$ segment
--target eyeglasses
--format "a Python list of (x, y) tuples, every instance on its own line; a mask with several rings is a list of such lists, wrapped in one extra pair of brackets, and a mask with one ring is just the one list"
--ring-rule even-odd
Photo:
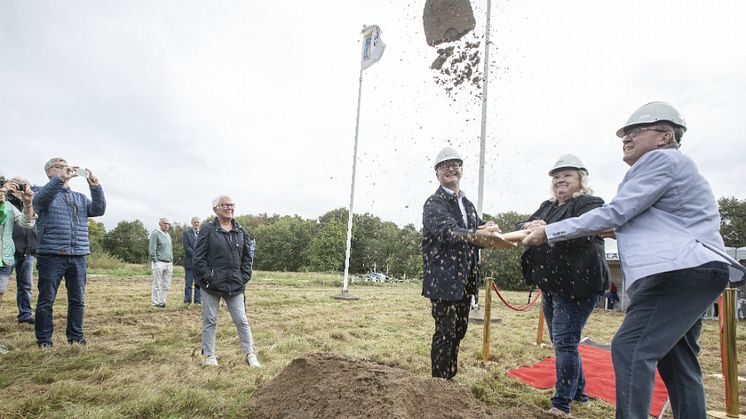
[(448, 161), (442, 163), (438, 165), (437, 169), (441, 170), (454, 169), (459, 169), (462, 167), (462, 163), (458, 161), (452, 161), (448, 162)]
[(235, 207), (235, 203), (223, 203), (219, 205), (219, 206), (224, 209), (234, 209)]
[(654, 131), (664, 133), (670, 131), (661, 129), (649, 127), (638, 127), (626, 133), (625, 134), (623, 138), (628, 138), (632, 140), (633, 139), (638, 136), (647, 131)]
[(66, 165), (62, 164), (53, 164), (52, 167), (58, 169), (62, 169), (66, 167)]

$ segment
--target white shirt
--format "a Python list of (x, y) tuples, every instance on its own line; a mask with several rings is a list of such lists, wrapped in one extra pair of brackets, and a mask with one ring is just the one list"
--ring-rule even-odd
[(463, 203), (463, 200), (465, 196), (461, 190), (457, 193), (441, 185), (445, 191), (452, 195), (454, 195), (457, 197), (457, 201), (463, 218), (464, 224), (464, 225), (467, 229), (469, 227), (468, 222), (468, 220), (465, 207)]

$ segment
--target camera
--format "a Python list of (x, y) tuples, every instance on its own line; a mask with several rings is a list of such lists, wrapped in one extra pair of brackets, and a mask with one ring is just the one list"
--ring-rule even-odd
[(26, 190), (27, 185), (25, 184), (19, 184), (17, 185), (18, 187), (18, 191), (22, 192)]
[(6, 181), (7, 180), (1, 179), (0, 180), (0, 188), (1, 188), (5, 185)]
[(78, 167), (77, 166), (76, 171), (77, 176), (80, 176), (85, 178), (89, 178), (90, 176), (90, 172), (87, 170), (83, 168)]

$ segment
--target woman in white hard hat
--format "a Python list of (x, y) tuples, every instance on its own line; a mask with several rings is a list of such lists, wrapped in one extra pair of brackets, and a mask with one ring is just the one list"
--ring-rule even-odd
[[(556, 356), (556, 372), (555, 393), (551, 400), (550, 413), (569, 414), (571, 402), (587, 402), (590, 398), (584, 393), (585, 383), (578, 347), (583, 328), (601, 294), (607, 287), (609, 280), (608, 268), (605, 259), (603, 239), (597, 236), (588, 236), (560, 243), (555, 246), (530, 247), (522, 254), (521, 263), (524, 277), (528, 283), (537, 285), (542, 291), (542, 307)], [(551, 177), (551, 198), (543, 202), (539, 208), (520, 228), (527, 228), (578, 216), (592, 209), (603, 205), (603, 199), (591, 195), (592, 191), (588, 186), (588, 173), (580, 158), (568, 153), (559, 159), (549, 173)]]

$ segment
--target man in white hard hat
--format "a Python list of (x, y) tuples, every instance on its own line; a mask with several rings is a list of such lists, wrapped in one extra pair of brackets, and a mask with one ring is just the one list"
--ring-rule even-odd
[(477, 293), (478, 263), (478, 247), (471, 243), (479, 236), (487, 236), (499, 230), (493, 222), (483, 224), (474, 206), (464, 195), (460, 188), (463, 160), (453, 148), (445, 146), (437, 156), (434, 165), (436, 177), (441, 185), (427, 200), (423, 210), (423, 296), (431, 299), (433, 317), (435, 321), (435, 332), (433, 336), (431, 350), (432, 376), (449, 379), (456, 375), (459, 345), (467, 330), (471, 296)]
[(697, 358), (702, 316), (730, 282), (741, 283), (745, 268), (725, 253), (723, 241), (719, 233), (720, 218), (716, 201), (709, 184), (699, 173), (693, 161), (678, 150), (686, 127), (686, 121), (672, 105), (662, 102), (652, 102), (640, 107), (616, 133), (622, 140), (623, 161), (631, 166), (618, 188), (617, 194), (606, 206), (592, 210), (578, 217), (534, 228), (523, 243), (533, 245), (562, 241), (615, 228), (627, 292), (632, 297), (624, 320), (612, 342), (612, 356), (616, 379), (616, 418), (647, 418), (650, 409), (656, 367), (667, 386), (674, 418), (706, 418), (706, 409), (701, 370)]

